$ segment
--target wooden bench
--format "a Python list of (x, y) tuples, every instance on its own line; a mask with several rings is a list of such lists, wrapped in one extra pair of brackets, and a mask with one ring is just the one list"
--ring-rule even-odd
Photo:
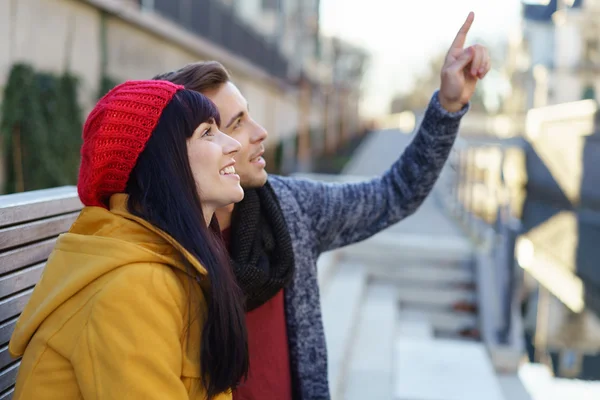
[(20, 361), (11, 358), (8, 351), (8, 344), (17, 319), (27, 302), (35, 285), (40, 278), (47, 259), (53, 248), (58, 235), (67, 231), (77, 217), (82, 207), (75, 187), (68, 186), (56, 188), (0, 196), (0, 400), (12, 399), (13, 389)]

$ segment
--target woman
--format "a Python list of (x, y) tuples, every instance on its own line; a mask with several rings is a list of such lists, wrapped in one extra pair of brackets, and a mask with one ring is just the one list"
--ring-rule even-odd
[(247, 339), (242, 296), (218, 239), (218, 225), (213, 218), (215, 209), (241, 200), (244, 195), (234, 168), (234, 156), (241, 144), (219, 131), (219, 116), (214, 105), (203, 96), (166, 81), (131, 81), (118, 86), (101, 99), (90, 114), (84, 127), (78, 193), (85, 207), (69, 232), (59, 238), (43, 274), (17, 324), (9, 346), (12, 357), (23, 356), (13, 399), (96, 399), (230, 399), (231, 391), (246, 374), (248, 367)]

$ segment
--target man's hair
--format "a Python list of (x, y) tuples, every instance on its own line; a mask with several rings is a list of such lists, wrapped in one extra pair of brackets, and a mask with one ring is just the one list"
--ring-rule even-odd
[(157, 75), (152, 79), (157, 80), (165, 80), (177, 84), (182, 85), (187, 89), (202, 93), (219, 88), (222, 85), (230, 81), (231, 78), (229, 73), (222, 64), (216, 61), (206, 61), (204, 62), (197, 62), (188, 64), (178, 70)]

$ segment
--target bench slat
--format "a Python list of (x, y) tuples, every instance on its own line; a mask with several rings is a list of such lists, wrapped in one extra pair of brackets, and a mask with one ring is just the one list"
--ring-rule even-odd
[(67, 231), (76, 219), (80, 212), (76, 212), (43, 220), (31, 222), (21, 225), (0, 229), (0, 250), (20, 246), (24, 244), (36, 241), (58, 235)]
[(67, 186), (59, 188), (47, 189), (9, 195), (0, 196), (0, 299), (0, 340), (0, 400), (11, 400), (14, 394), (14, 386), (21, 360), (13, 360), (8, 351), (8, 343), (15, 328), (18, 317), (27, 303), (33, 291), (32, 287), (39, 281), (45, 266), (45, 262), (54, 248), (58, 235), (68, 231), (83, 207), (78, 197), (76, 187)]
[(21, 313), (28, 301), (34, 289), (31, 289), (13, 296), (1, 301), (0, 302), (0, 321), (4, 321), (16, 316)]
[(14, 393), (14, 388), (11, 388), (9, 391), (1, 395), (0, 396), (0, 400), (12, 400)]
[(14, 270), (30, 265), (41, 262), (46, 260), (52, 251), (56, 243), (56, 238), (52, 238), (43, 241), (9, 251), (4, 253), (0, 253), (0, 275), (5, 274)]
[(15, 384), (16, 378), (18, 372), (18, 368), (21, 362), (19, 361), (12, 365), (8, 368), (0, 372), (0, 393), (8, 389)]
[(0, 297), (3, 297), (11, 293), (19, 292), (33, 286), (39, 281), (46, 263), (43, 262), (0, 278)]
[(18, 360), (16, 360), (11, 357), (9, 351), (8, 346), (3, 346), (5, 347), (0, 348), (0, 369), (4, 369), (7, 366)]
[(0, 196), (0, 227), (11, 225), (80, 210), (83, 206), (78, 197), (76, 187), (72, 186), (63, 187), (33, 191)]
[(0, 325), (0, 345), (4, 345), (9, 342), (13, 332), (16, 324), (17, 318), (14, 318)]

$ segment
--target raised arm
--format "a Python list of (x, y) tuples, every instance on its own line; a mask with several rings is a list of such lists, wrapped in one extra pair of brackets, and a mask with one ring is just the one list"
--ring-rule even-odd
[(448, 157), (458, 132), (460, 120), (468, 109), (468, 103), (474, 92), (478, 80), (486, 75), (490, 67), (489, 57), (485, 48), (478, 45), (463, 49), (467, 33), (475, 17), (471, 12), (451, 45), (441, 72), (441, 87), (433, 96), (417, 134), (399, 158), (383, 176), (361, 183), (332, 184), (305, 180), (287, 179), (287, 185), (293, 196), (297, 198), (316, 240), (320, 251), (325, 251), (365, 239), (415, 212), (431, 191)]

